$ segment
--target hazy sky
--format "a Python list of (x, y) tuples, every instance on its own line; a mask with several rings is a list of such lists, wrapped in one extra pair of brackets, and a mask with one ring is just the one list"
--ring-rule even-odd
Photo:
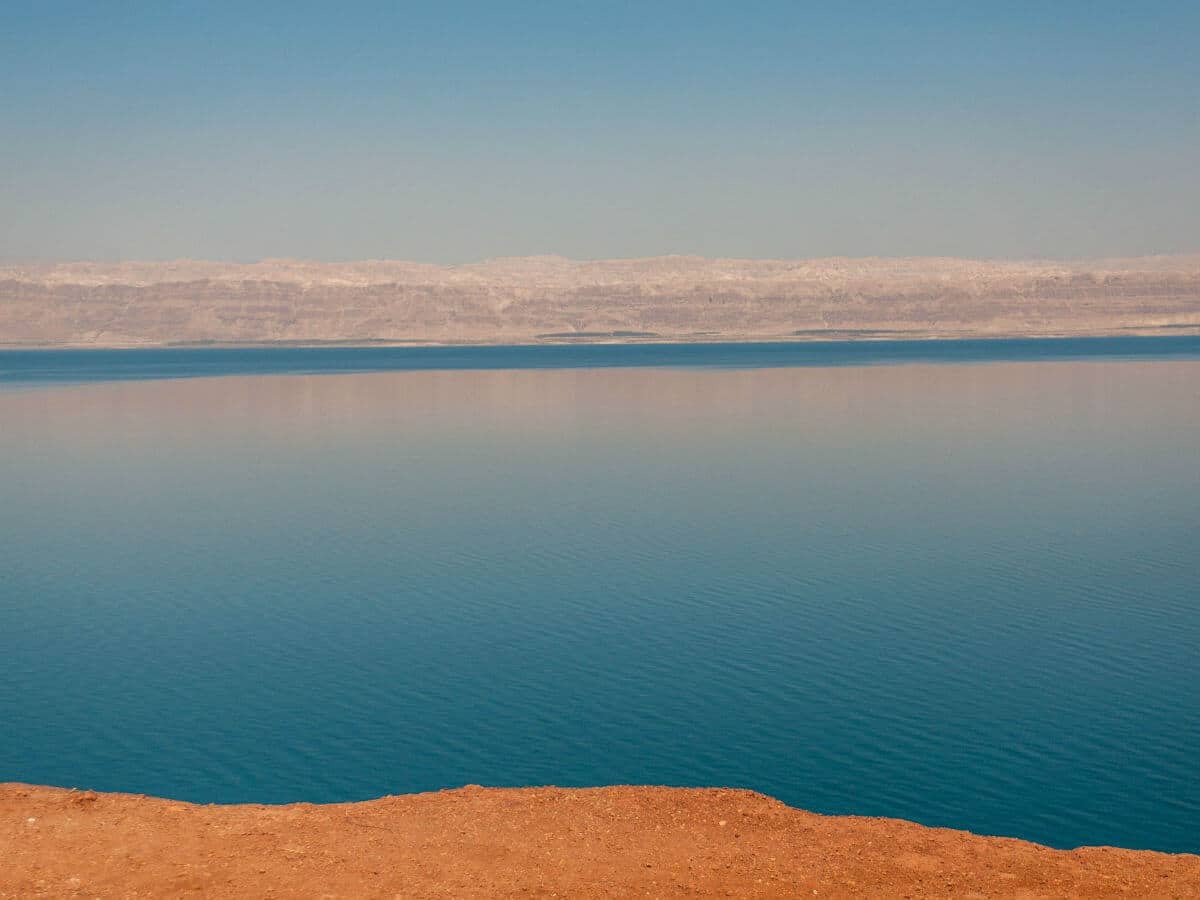
[(1200, 250), (1200, 2), (1078, 0), (967, 2), (459, 2), (71, 2), (4, 0), (0, 13), (0, 258), (399, 258), (458, 263), (492, 256), (553, 253), (586, 258), (680, 253), (756, 257), (850, 255), (1081, 256)]

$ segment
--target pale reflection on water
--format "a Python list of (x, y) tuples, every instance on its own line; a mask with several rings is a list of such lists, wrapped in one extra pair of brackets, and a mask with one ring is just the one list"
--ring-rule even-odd
[(21, 424), (39, 423), (39, 431), (65, 429), (61, 437), (85, 440), (102, 430), (153, 429), (165, 436), (182, 431), (194, 439), (225, 429), (281, 437), (334, 429), (366, 430), (396, 428), (407, 423), (486, 423), (497, 428), (545, 427), (554, 431), (595, 420), (620, 427), (688, 427), (716, 421), (774, 419), (780, 427), (798, 426), (803, 418), (843, 428), (884, 429), (918, 421), (942, 428), (985, 429), (989, 434), (1031, 420), (1087, 411), (1136, 427), (1138, 418), (1157, 424), (1178, 410), (1182, 427), (1192, 424), (1200, 392), (1196, 361), (1086, 361), (831, 368), (711, 369), (606, 369), (431, 371), (242, 377), (89, 384), (0, 395), (0, 420), (10, 441), (32, 436)]

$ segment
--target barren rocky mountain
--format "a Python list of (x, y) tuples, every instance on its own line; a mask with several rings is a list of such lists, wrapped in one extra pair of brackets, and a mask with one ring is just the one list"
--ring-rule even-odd
[(334, 263), (270, 259), (247, 265), (209, 262), (14, 264), (0, 266), (0, 346), (131, 346), (197, 342), (228, 343), (288, 342), (487, 343), (598, 340), (720, 340), (900, 337), (1200, 333), (1200, 255), (1071, 262), (1017, 262), (932, 259), (713, 260), (690, 257), (575, 262), (557, 257), (513, 258), (449, 267), (394, 261)]

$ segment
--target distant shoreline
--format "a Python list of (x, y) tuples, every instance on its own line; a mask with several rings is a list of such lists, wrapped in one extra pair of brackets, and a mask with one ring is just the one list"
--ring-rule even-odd
[(809, 330), (802, 334), (780, 335), (725, 335), (684, 336), (656, 335), (611, 337), (592, 334), (570, 337), (566, 335), (541, 336), (528, 341), (355, 339), (227, 341), (196, 340), (188, 341), (106, 343), (90, 342), (22, 343), (0, 341), (0, 351), (26, 350), (249, 349), (285, 348), (290, 349), (341, 348), (347, 349), (440, 347), (445, 348), (523, 348), (545, 346), (665, 346), (718, 344), (790, 344), (1055, 340), (1137, 337), (1200, 337), (1200, 322), (1158, 325), (1126, 326), (1118, 330), (990, 333), (978, 332)]
[(688, 257), (586, 261), (547, 257), (492, 260), (465, 266), (439, 266), (393, 261), (335, 263), (277, 260), (240, 264), (197, 261), (0, 265), (0, 345), (11, 347), (260, 346), (381, 345), (504, 346), (547, 343), (675, 343), (1090, 336), (1200, 332), (1200, 255), (1085, 261), (1012, 261), (917, 258), (747, 260)]

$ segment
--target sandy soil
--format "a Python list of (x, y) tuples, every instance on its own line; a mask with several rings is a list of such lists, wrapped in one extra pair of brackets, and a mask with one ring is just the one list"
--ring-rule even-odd
[(1012, 839), (988, 838), (896, 820), (821, 816), (792, 808), (762, 795), (740, 790), (615, 787), (582, 790), (468, 788), (341, 805), (199, 806), (153, 798), (8, 784), (0, 786), (0, 897), (340, 897), (563, 897), (630, 896), (845, 897), (1200, 897), (1200, 857), (1092, 847), (1063, 852)]

